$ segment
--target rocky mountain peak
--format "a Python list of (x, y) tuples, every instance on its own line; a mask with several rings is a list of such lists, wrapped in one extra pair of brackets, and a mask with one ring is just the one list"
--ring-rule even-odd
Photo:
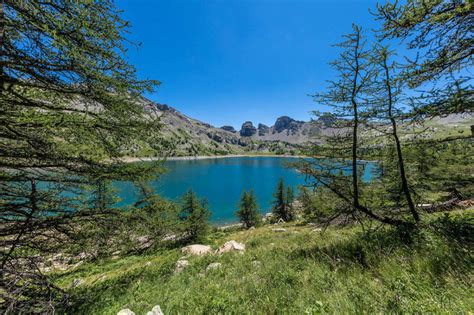
[(279, 133), (285, 130), (291, 131), (294, 132), (298, 130), (300, 126), (304, 124), (305, 123), (301, 121), (297, 121), (287, 116), (282, 116), (278, 118), (277, 119), (274, 126), (274, 133)]
[(225, 125), (221, 127), (220, 128), (220, 129), (234, 133), (238, 132), (234, 129), (234, 127), (226, 125)]
[(270, 127), (267, 126), (267, 125), (260, 123), (258, 125), (258, 135), (260, 136), (264, 136), (266, 134), (270, 132)]
[(251, 121), (247, 121), (243, 123), (240, 131), (240, 135), (243, 137), (250, 137), (254, 135), (257, 131), (258, 130), (254, 127), (252, 122)]

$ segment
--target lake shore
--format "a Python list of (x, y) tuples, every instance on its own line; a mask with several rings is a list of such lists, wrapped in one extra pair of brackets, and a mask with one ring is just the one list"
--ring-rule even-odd
[[(216, 159), (231, 158), (254, 157), (264, 157), (287, 158), (309, 158), (308, 156), (296, 155), (273, 155), (251, 154), (230, 154), (228, 155), (219, 155), (205, 156), (201, 155), (197, 156), (191, 156), (169, 157), (166, 158), (167, 161), (176, 161), (193, 160)], [(156, 157), (124, 157), (120, 159), (127, 163), (156, 161), (161, 160), (164, 158)]]

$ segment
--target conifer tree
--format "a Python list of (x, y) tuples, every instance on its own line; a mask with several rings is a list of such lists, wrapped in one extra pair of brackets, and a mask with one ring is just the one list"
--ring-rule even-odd
[(261, 217), (258, 211), (257, 201), (253, 190), (247, 191), (243, 191), (240, 201), (239, 209), (236, 213), (240, 220), (243, 224), (245, 228), (249, 228), (253, 226), (258, 226), (261, 221)]
[(294, 219), (293, 208), (292, 204), (294, 200), (294, 195), (293, 191), (291, 187), (286, 188), (284, 183), (284, 179), (280, 178), (277, 184), (276, 189), (273, 195), (274, 197), (272, 212), (276, 219), (280, 219), (287, 222)]
[[(101, 185), (117, 179), (135, 180), (153, 176), (156, 164), (129, 165), (121, 162), (120, 158), (139, 144), (145, 144), (161, 155), (160, 125), (152, 105), (141, 98), (141, 94), (154, 89), (159, 82), (137, 79), (134, 67), (126, 62), (125, 34), (128, 26), (111, 0), (97, 1), (30, 1), (4, 0), (0, 3), (0, 196), (1, 299), (3, 309), (13, 313), (51, 313), (62, 300), (63, 292), (51, 284), (40, 268), (43, 261), (74, 242), (83, 223), (107, 218), (110, 204), (105, 198), (95, 199), (97, 207), (91, 208), (86, 188), (102, 181)], [(100, 195), (105, 196), (106, 186), (100, 186)]]
[(182, 200), (182, 206), (180, 214), (181, 221), (183, 222), (184, 231), (189, 241), (195, 241), (201, 239), (206, 236), (209, 230), (209, 225), (208, 221), (211, 213), (208, 209), (205, 201), (199, 200), (195, 193), (191, 189), (183, 195)]

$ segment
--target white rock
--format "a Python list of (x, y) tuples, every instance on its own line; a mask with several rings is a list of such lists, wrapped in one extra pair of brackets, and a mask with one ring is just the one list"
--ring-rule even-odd
[(226, 252), (235, 251), (242, 253), (245, 251), (245, 244), (236, 242), (237, 241), (232, 240), (225, 243), (225, 244), (218, 249), (218, 253), (221, 254)]
[(179, 273), (183, 271), (189, 264), (189, 261), (184, 259), (181, 259), (177, 261), (175, 267), (175, 273)]
[(286, 232), (286, 229), (284, 228), (275, 228), (271, 230), (274, 232)]
[(215, 262), (216, 263), (212, 263), (207, 266), (206, 271), (207, 271), (220, 268), (222, 265), (221, 263)]
[(159, 305), (155, 305), (151, 311), (147, 312), (147, 315), (164, 315)]
[(195, 245), (189, 245), (185, 247), (182, 248), (182, 252), (187, 255), (192, 255), (199, 256), (211, 253), (212, 252), (212, 248), (210, 246), (198, 244), (193, 244)]
[(165, 236), (162, 239), (162, 241), (175, 241), (177, 240), (177, 236), (174, 234), (169, 234)]
[(120, 310), (117, 314), (118, 315), (135, 315), (135, 313), (129, 309), (124, 309)]
[(316, 228), (311, 231), (313, 232), (320, 232), (323, 230), (320, 228)]

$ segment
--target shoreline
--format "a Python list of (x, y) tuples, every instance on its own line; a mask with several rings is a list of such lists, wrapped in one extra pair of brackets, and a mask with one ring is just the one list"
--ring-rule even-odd
[(144, 162), (157, 161), (161, 160), (170, 161), (188, 161), (193, 160), (216, 159), (231, 158), (254, 157), (263, 157), (286, 158), (311, 158), (307, 156), (297, 155), (271, 155), (249, 154), (230, 154), (228, 155), (218, 155), (206, 156), (202, 155), (194, 156), (169, 157), (165, 158), (159, 157), (124, 157), (120, 159), (125, 163)]

